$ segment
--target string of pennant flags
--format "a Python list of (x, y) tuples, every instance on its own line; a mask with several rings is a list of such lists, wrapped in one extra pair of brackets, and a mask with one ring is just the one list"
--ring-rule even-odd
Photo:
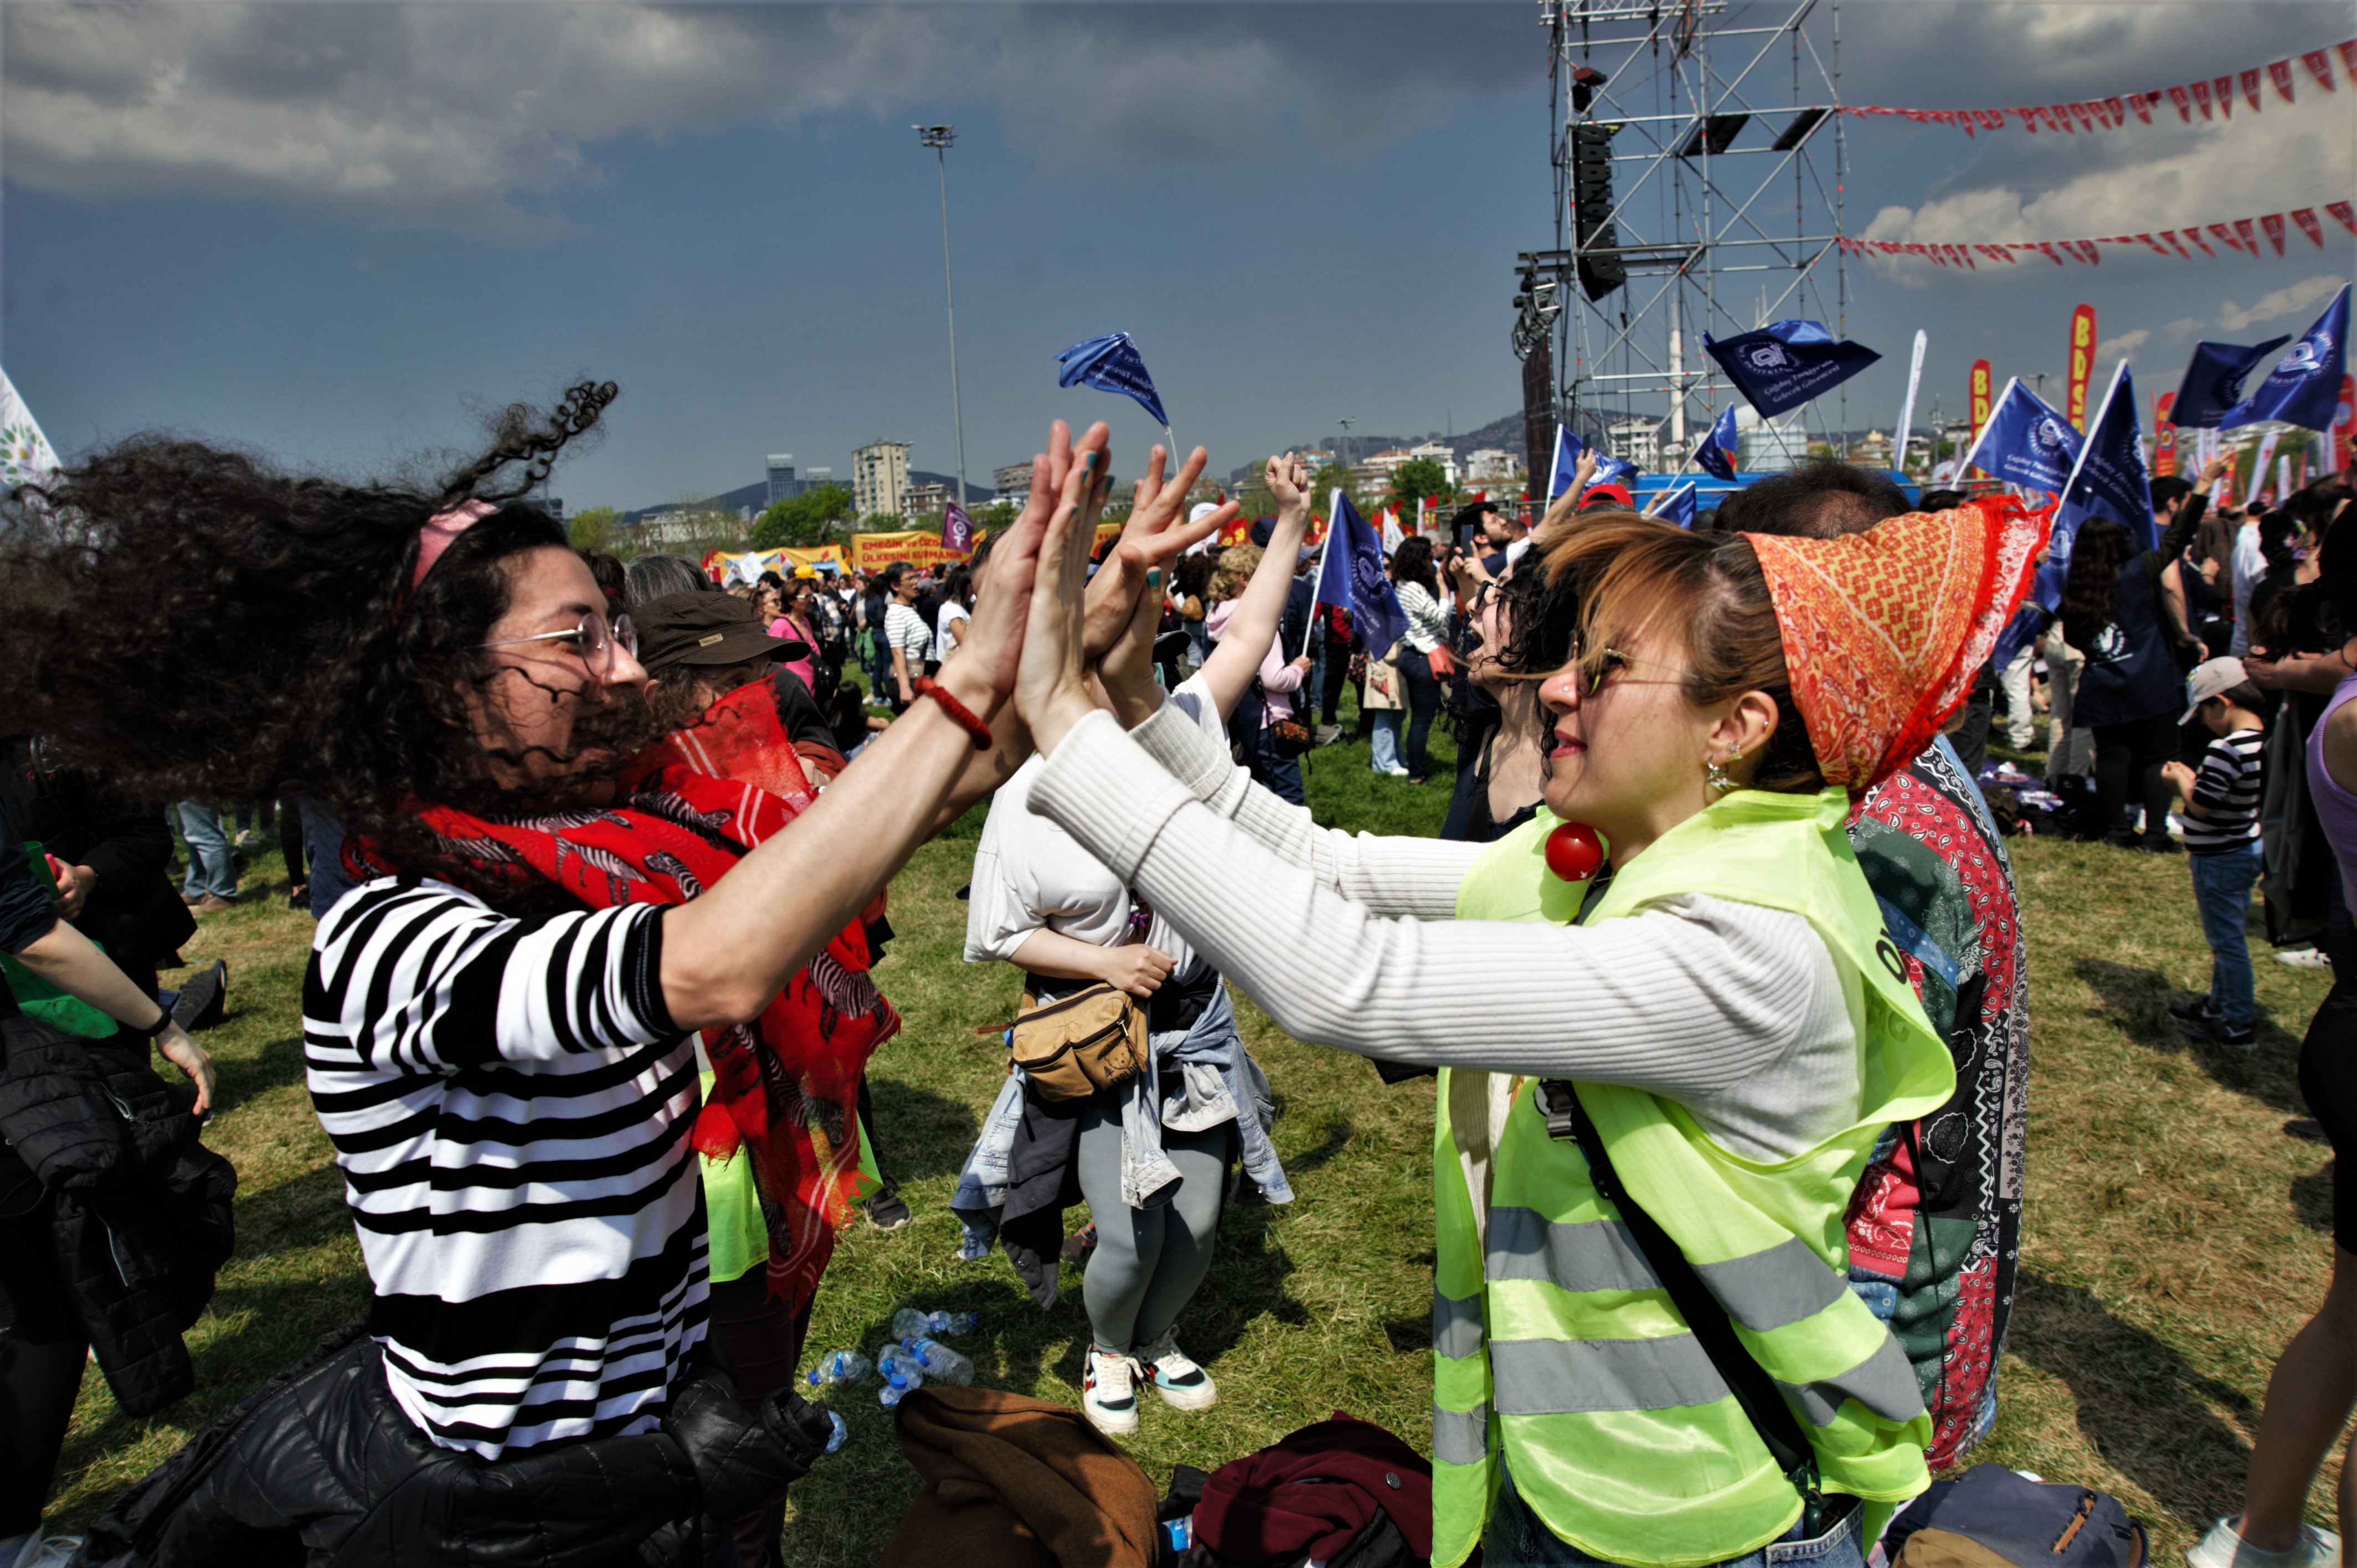
[[(2125, 246), (2190, 260), (2196, 254), (2218, 259), (2210, 239), (2233, 252), (2255, 258), (2264, 256), (2263, 244), (2271, 244), (2276, 257), (2284, 256), (2290, 228), (2295, 227), (2319, 249), (2325, 244), (2325, 231), (2317, 208), (2300, 209), (2221, 222), (2201, 225), (2132, 234), (2072, 239), (1976, 242), (1906, 242), (1841, 237), (1838, 243), (1848, 254), (1914, 257), (1929, 260), (1939, 265), (1977, 269), (1976, 257), (2012, 265), (2038, 254), (2062, 267), (2068, 262), (2100, 264), (2103, 246)], [(2357, 236), (2357, 210), (2349, 200), (2326, 203), (2321, 211)]]
[[(2231, 120), (2238, 92), (2253, 114), (2259, 113), (2269, 82), (2286, 103), (2293, 103), (2297, 76), (2294, 60), (2288, 58), (2233, 73), (2145, 91), (2081, 102), (2002, 108), (1944, 110), (1873, 105), (1844, 106), (1843, 113), (1854, 115), (1903, 117), (1916, 122), (1961, 128), (1969, 135), (2018, 124), (2028, 132), (2077, 133), (2123, 128), (2131, 114), (2148, 126), (2157, 109), (2173, 106), (2182, 122), (2190, 124), (2196, 109), (2205, 120)], [(2331, 59), (2336, 54), (2357, 89), (2357, 38), (2298, 56), (2298, 62), (2324, 91), (2337, 91)]]

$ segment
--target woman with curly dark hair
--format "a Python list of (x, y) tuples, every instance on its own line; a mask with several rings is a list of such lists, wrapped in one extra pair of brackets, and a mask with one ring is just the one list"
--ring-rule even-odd
[[(292, 1544), (365, 1557), (531, 1554), (549, 1563), (703, 1562), (731, 1522), (760, 1511), (814, 1455), (828, 1423), (789, 1397), (744, 1414), (708, 1355), (707, 1222), (691, 1152), (750, 1158), (761, 1180), (769, 1289), (795, 1308), (806, 1302), (858, 1178), (853, 1087), (867, 1051), (898, 1024), (867, 981), (860, 912), (920, 841), (1007, 774), (1018, 756), (988, 727), (1011, 682), (1039, 534), (1065, 474), (1103, 468), (1101, 426), (1076, 447), (1058, 424), (1028, 510), (1000, 547), (1004, 589), (984, 594), (961, 656), (822, 798), (793, 789), (772, 707), (722, 703), (694, 736), (654, 736), (631, 636), (554, 519), (522, 499), (616, 394), (585, 382), (549, 416), (509, 409), (488, 452), (437, 484), (357, 483), (281, 473), (258, 458), (188, 441), (133, 438), (12, 500), (0, 542), (0, 706), (150, 793), (260, 799), (291, 784), (343, 822), (347, 858), (373, 875), (320, 923), (305, 986), (305, 1058), (316, 1108), (336, 1145), (373, 1293), (367, 1318), (259, 1392), (132, 1492), (92, 1533), (95, 1563), (246, 1563)], [(156, 613), (124, 622), (112, 609), (130, 573), (156, 585)], [(714, 1090), (698, 1113), (699, 1058)]]

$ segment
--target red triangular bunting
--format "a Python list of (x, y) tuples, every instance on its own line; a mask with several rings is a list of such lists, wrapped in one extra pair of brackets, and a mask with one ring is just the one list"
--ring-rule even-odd
[(2199, 226), (2188, 228), (2184, 231), (2185, 237), (2202, 251), (2204, 255), (2215, 260), (2215, 253), (2202, 237)]
[(2103, 102), (2115, 127), (2125, 125), (2126, 116), (2122, 99), (2115, 97), (2109, 97)]
[(2350, 201), (2336, 201), (2326, 204), (2325, 210), (2338, 220), (2353, 234), (2357, 234), (2357, 209)]
[(2328, 91), (2334, 91), (2336, 86), (2330, 67), (2330, 58), (2324, 50), (2306, 52), (2300, 57), (2302, 63), (2307, 66), (2314, 79)]
[(2349, 73), (2353, 81), (2357, 81), (2357, 39), (2341, 41), (2336, 47), (2345, 69)]
[(2209, 225), (2210, 232), (2222, 243), (2238, 252), (2243, 249), (2242, 242), (2237, 238), (2230, 226), (2225, 224), (2213, 223)]
[(2166, 230), (2159, 232), (2158, 238), (2172, 248), (2176, 255), (2184, 259), (2190, 259), (2190, 253), (2186, 251), (2175, 230)]
[(2262, 105), (2259, 91), (2262, 72), (2256, 68), (2243, 70), (2239, 74), (2241, 90), (2253, 113), (2258, 113)]
[(2231, 74), (2215, 79), (2212, 84), (2212, 94), (2222, 118), (2231, 120), (2232, 106), (2233, 94), (2233, 79)]
[(2274, 61), (2266, 68), (2276, 91), (2287, 104), (2294, 102), (2294, 81), (2290, 59)]
[(2189, 85), (2195, 104), (2200, 110), (2206, 121), (2215, 117), (2212, 111), (2210, 84), (2205, 81), (2196, 81)]
[(2313, 209), (2293, 209), (2290, 215), (2293, 220), (2306, 236), (2320, 249), (2325, 242), (2320, 223)]
[(2077, 119), (2082, 126), (2091, 131), (2094, 128), (2090, 105), (2083, 102), (2069, 103), (2066, 107)]
[(2151, 121), (2150, 109), (2158, 98), (2158, 94), (2138, 92), (2129, 95), (2127, 102), (2129, 107), (2143, 124), (2149, 124)]
[(2273, 213), (2263, 216), (2259, 221), (2278, 257), (2285, 255), (2286, 241), (2286, 224), (2282, 213)]
[(2046, 111), (2050, 123), (2065, 132), (2074, 132), (2067, 104), (2057, 103), (2047, 107)]
[(2135, 238), (2156, 252), (2166, 256), (2170, 252), (2150, 233), (2139, 233)]
[[(2190, 124), (2190, 117), (2188, 88), (2180, 85), (2172, 85), (2166, 90), (2172, 102), (2179, 113), (2181, 121)], [(2209, 117), (2205, 104), (2204, 116)]]
[(2260, 254), (2257, 239), (2253, 221), (2247, 219), (2234, 220), (2234, 231), (2243, 246), (2250, 255), (2256, 258)]

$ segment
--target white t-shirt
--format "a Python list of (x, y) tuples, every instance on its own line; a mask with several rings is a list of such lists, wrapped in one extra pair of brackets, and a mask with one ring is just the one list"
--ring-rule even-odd
[[(970, 963), (1008, 960), (1032, 932), (1042, 928), (1097, 946), (1117, 946), (1126, 938), (1132, 905), (1129, 888), (1057, 824), (1032, 811), (1028, 796), (1045, 764), (1036, 754), (996, 790), (974, 857), (963, 958)], [(1226, 733), (1206, 684), (1199, 673), (1168, 693), (1167, 700), (1224, 746)], [(1149, 921), (1146, 942), (1175, 960), (1174, 978), (1189, 978), (1199, 963), (1190, 947), (1157, 915)]]
[(2232, 655), (2240, 658), (2249, 651), (2250, 601), (2255, 587), (2267, 568), (2260, 545), (2258, 522), (2247, 521), (2239, 530), (2229, 559), (2230, 590), (2235, 617), (2230, 647)]
[(905, 652), (911, 678), (925, 672), (923, 667), (932, 645), (934, 634), (920, 613), (911, 607), (894, 601), (887, 608), (885, 628), (888, 646)]
[(964, 626), (970, 619), (969, 610), (955, 601), (944, 599), (939, 613), (931, 657), (936, 662), (945, 662), (964, 633)]

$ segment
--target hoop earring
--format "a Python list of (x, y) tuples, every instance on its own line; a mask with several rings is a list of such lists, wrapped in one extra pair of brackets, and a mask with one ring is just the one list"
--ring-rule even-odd
[(1706, 782), (1707, 787), (1723, 794), (1732, 791), (1737, 786), (1721, 763), (1714, 760), (1706, 760)]

